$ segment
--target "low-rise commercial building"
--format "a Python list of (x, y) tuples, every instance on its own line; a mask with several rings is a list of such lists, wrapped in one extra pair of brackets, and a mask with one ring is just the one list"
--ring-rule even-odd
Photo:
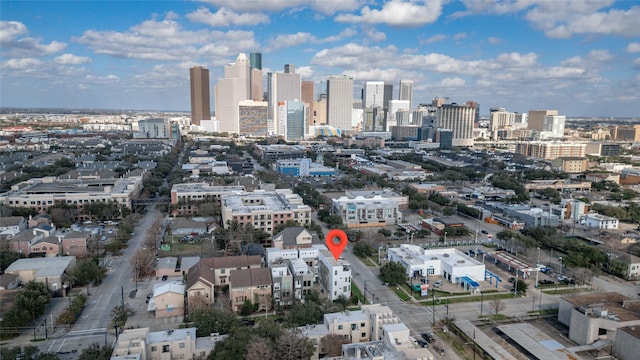
[(582, 216), (581, 221), (584, 225), (595, 228), (602, 229), (618, 229), (619, 221), (617, 218), (602, 215), (595, 213), (589, 213)]
[(349, 228), (368, 227), (385, 226), (399, 223), (402, 219), (402, 214), (399, 210), (398, 198), (404, 203), (408, 197), (396, 196), (395, 195), (372, 192), (347, 192), (347, 194), (337, 199), (332, 199), (332, 205), (331, 212), (341, 216), (344, 224)]
[(12, 263), (5, 269), (4, 273), (16, 275), (22, 283), (33, 281), (44, 283), (52, 291), (62, 290), (65, 286), (64, 281), (65, 272), (71, 269), (76, 263), (76, 258), (73, 256), (59, 256), (61, 257), (41, 258), (31, 258), (19, 259)]
[(224, 195), (236, 194), (241, 193), (245, 190), (244, 186), (214, 186), (208, 183), (182, 183), (173, 185), (171, 191), (171, 205), (175, 207), (177, 212), (182, 215), (192, 215), (197, 213), (198, 209), (198, 204), (205, 202), (213, 202), (220, 206), (221, 198)]
[(303, 159), (298, 159), (276, 160), (276, 171), (289, 176), (298, 177), (328, 177), (336, 175), (336, 169), (327, 167), (321, 164), (313, 162), (308, 158), (301, 158)]

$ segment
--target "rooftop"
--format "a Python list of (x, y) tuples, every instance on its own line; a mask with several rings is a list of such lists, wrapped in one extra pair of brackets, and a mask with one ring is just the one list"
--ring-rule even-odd
[(268, 268), (256, 268), (254, 269), (249, 269), (231, 270), (229, 283), (232, 288), (249, 287), (253, 286), (266, 285), (272, 285), (271, 270)]
[(580, 295), (569, 297), (564, 297), (563, 300), (571, 304), (579, 311), (589, 316), (596, 317), (604, 317), (610, 320), (617, 321), (635, 321), (640, 320), (640, 300), (633, 300), (624, 295), (614, 292)]
[(75, 256), (61, 256), (63, 257), (31, 258), (19, 259), (12, 263), (5, 271), (7, 273), (34, 270), (36, 271), (35, 277), (49, 277), (60, 276), (75, 260)]
[(146, 339), (148, 344), (161, 343), (167, 343), (181, 340), (185, 340), (190, 337), (195, 339), (196, 335), (196, 327), (191, 327), (193, 328), (175, 329), (161, 331), (149, 332)]

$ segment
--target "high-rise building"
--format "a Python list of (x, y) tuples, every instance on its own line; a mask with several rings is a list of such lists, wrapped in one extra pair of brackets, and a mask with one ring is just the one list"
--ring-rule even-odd
[(305, 134), (308, 134), (308, 125), (306, 113), (307, 108), (303, 102), (295, 100), (297, 101), (284, 101), (279, 103), (278, 109), (280, 122), (279, 123), (278, 135), (284, 136), (286, 141), (299, 141), (304, 140)]
[(262, 54), (257, 52), (251, 52), (250, 55), (250, 99), (257, 101), (264, 101), (263, 86), (262, 59)]
[(504, 108), (494, 108), (496, 107), (490, 109), (490, 123), (489, 128), (491, 132), (492, 139), (496, 140), (498, 136), (498, 130), (509, 129), (513, 126), (515, 119), (515, 113), (511, 112), (507, 112)]
[(262, 70), (262, 54), (258, 52), (254, 52), (250, 53), (250, 67), (251, 69), (255, 69)]
[(326, 94), (321, 94), (317, 101), (314, 101), (314, 120), (316, 125), (327, 124), (327, 99)]
[(264, 136), (268, 135), (268, 106), (267, 102), (261, 101), (244, 100), (239, 102), (239, 133), (243, 135), (256, 136)]
[[(273, 129), (280, 129), (278, 105), (281, 102), (299, 100), (301, 99), (301, 78), (300, 74), (290, 73), (268, 73), (267, 76), (268, 92), (269, 116), (273, 123)], [(293, 65), (288, 64), (288, 69), (293, 70), (294, 69)]]
[(330, 76), (327, 80), (327, 123), (332, 126), (346, 132), (350, 131), (352, 127), (352, 114), (353, 106), (352, 102), (353, 94), (353, 78), (345, 75), (341, 75), (337, 76)]
[(201, 120), (211, 120), (210, 99), (209, 76), (209, 70), (200, 66), (190, 67), (191, 116), (191, 122), (195, 125), (200, 125)]
[(412, 105), (413, 91), (413, 80), (400, 80), (399, 89), (399, 100), (408, 100), (409, 102), (409, 110), (413, 109)]
[(292, 74), (295, 73), (295, 65), (293, 64), (285, 64), (284, 67), (284, 73)]
[(640, 142), (640, 125), (634, 125), (632, 126), (615, 126), (613, 133), (614, 135), (614, 139), (620, 141), (627, 141)]
[(384, 86), (383, 103), (383, 107), (386, 111), (389, 107), (389, 103), (393, 98), (393, 85), (391, 84), (385, 83)]
[(383, 81), (366, 81), (365, 83), (363, 95), (363, 109), (377, 106), (383, 109), (384, 99), (384, 89), (385, 85)]
[(453, 132), (452, 146), (473, 146), (474, 142), (473, 137), (473, 132), (476, 108), (468, 105), (459, 105), (455, 103), (451, 104), (445, 104), (438, 108), (436, 126), (440, 129), (449, 129)]
[(389, 106), (386, 124), (387, 130), (385, 131), (390, 131), (390, 126), (403, 125), (409, 125), (409, 116), (403, 117), (403, 120), (407, 122), (399, 123), (397, 116), (399, 111), (404, 111), (409, 113), (410, 105), (410, 100), (389, 100)]
[(544, 116), (554, 116), (558, 115), (558, 110), (530, 110), (528, 113), (528, 129), (540, 131), (544, 131)]
[(565, 122), (566, 118), (565, 116), (553, 115), (548, 115), (543, 118), (543, 128), (538, 135), (540, 139), (558, 138), (562, 138), (564, 135)]
[(302, 81), (301, 90), (301, 98), (302, 102), (308, 106), (309, 110), (308, 119), (309, 117), (309, 124), (312, 125), (315, 123), (315, 119), (316, 115), (314, 109), (314, 81)]
[(553, 160), (560, 157), (585, 157), (587, 143), (560, 142), (540, 141), (534, 142), (522, 142), (516, 143), (515, 149), (515, 153), (530, 157), (549, 160)]
[(225, 77), (218, 80), (218, 84), (215, 88), (216, 119), (218, 124), (218, 131), (222, 132), (239, 133), (239, 116), (238, 105), (240, 101), (250, 99), (250, 83), (249, 60), (245, 53), (240, 53), (235, 62), (225, 66), (224, 71)]

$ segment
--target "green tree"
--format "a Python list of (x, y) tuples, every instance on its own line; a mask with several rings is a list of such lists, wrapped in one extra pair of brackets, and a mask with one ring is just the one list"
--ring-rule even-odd
[(112, 328), (117, 328), (120, 332), (126, 323), (127, 319), (135, 313), (133, 309), (127, 304), (125, 304), (124, 307), (121, 305), (116, 305), (112, 310), (112, 314), (111, 321), (109, 327)]
[(364, 241), (358, 241), (353, 247), (353, 252), (355, 256), (362, 257), (371, 256), (373, 251), (371, 245)]
[(89, 259), (85, 259), (80, 261), (73, 267), (69, 273), (70, 277), (75, 280), (75, 285), (85, 286), (91, 283), (99, 284), (103, 280), (106, 275), (106, 269), (97, 264), (98, 259), (93, 258)]
[(49, 352), (45, 352), (43, 353), (39, 353), (32, 359), (37, 360), (59, 360), (59, 358), (55, 353)]
[(97, 344), (91, 344), (88, 348), (84, 349), (80, 354), (77, 359), (80, 360), (109, 360), (114, 349), (109, 346), (101, 346)]
[(393, 286), (394, 285), (401, 284), (405, 282), (407, 277), (405, 268), (398, 262), (390, 261), (381, 267), (379, 273), (380, 278), (386, 283)]
[(216, 309), (206, 308), (204, 309), (200, 309), (193, 311), (189, 314), (189, 320), (194, 323), (194, 325), (197, 329), (198, 336), (206, 336), (212, 333), (228, 334), (234, 327), (238, 326), (238, 321), (235, 315), (229, 311)]
[(526, 295), (528, 284), (524, 281), (520, 279), (518, 281), (517, 279), (516, 286), (517, 294), (520, 295)]
[(35, 326), (35, 318), (43, 314), (50, 300), (50, 294), (45, 284), (34, 281), (27, 282), (22, 290), (16, 294), (14, 306), (23, 311), (31, 315), (32, 322)]
[(378, 230), (378, 233), (383, 235), (383, 236), (388, 238), (389, 237), (392, 235), (392, 232), (389, 230), (385, 228), (382, 228)]
[(254, 310), (254, 306), (250, 299), (245, 299), (240, 311), (240, 315), (245, 316), (251, 315), (252, 314)]
[(0, 271), (4, 272), (5, 269), (12, 263), (17, 260), (21, 258), (24, 258), (24, 255), (18, 252), (9, 250), (10, 249), (1, 249), (0, 252)]

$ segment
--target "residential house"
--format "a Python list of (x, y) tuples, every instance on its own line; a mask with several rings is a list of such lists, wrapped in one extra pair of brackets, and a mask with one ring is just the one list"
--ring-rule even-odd
[(200, 303), (208, 304), (210, 305), (214, 303), (215, 297), (215, 271), (204, 261), (200, 261), (194, 266), (190, 268), (187, 274), (186, 285), (186, 298), (188, 311), (190, 311)]
[(91, 236), (89, 232), (84, 232), (70, 231), (72, 232), (65, 233), (63, 238), (61, 240), (62, 249), (61, 251), (63, 255), (70, 255), (78, 257), (85, 257), (89, 255), (88, 250), (88, 240)]
[(41, 213), (35, 216), (29, 216), (28, 223), (28, 228), (31, 228), (36, 227), (39, 225), (51, 225), (52, 223), (52, 219), (50, 214), (45, 213)]
[(153, 295), (148, 304), (147, 310), (155, 312), (155, 318), (183, 317), (185, 313), (185, 303), (184, 299), (185, 293), (185, 285), (178, 282), (166, 282), (154, 285)]
[(0, 217), (0, 234), (12, 234), (14, 235), (18, 233), (27, 229), (28, 224), (24, 217), (18, 216), (10, 216), (6, 217)]
[(341, 258), (336, 260), (328, 250), (320, 250), (318, 253), (318, 280), (328, 295), (329, 299), (333, 301), (342, 296), (348, 299), (351, 297), (351, 267), (349, 263)]
[(177, 264), (178, 262), (178, 257), (164, 257), (157, 260), (156, 271), (156, 277), (160, 278), (164, 276), (171, 277), (177, 277), (182, 276)]
[(20, 280), (18, 276), (14, 274), (5, 273), (0, 275), (0, 290), (12, 290), (18, 287), (20, 283)]
[(254, 269), (248, 269), (234, 270), (230, 271), (230, 278), (229, 295), (231, 302), (231, 307), (232, 311), (239, 312), (242, 306), (246, 300), (259, 304), (259, 310), (265, 310), (269, 309), (272, 301), (272, 285), (271, 270), (267, 268), (258, 268)]
[(371, 331), (371, 325), (368, 316), (362, 311), (350, 311), (346, 310), (343, 312), (324, 314), (324, 323), (328, 328), (330, 334), (340, 335), (350, 343), (370, 341)]
[(312, 235), (308, 232), (306, 228), (302, 227), (290, 227), (285, 229), (273, 237), (272, 241), (273, 247), (280, 249), (310, 248), (312, 244)]
[(583, 225), (590, 227), (601, 229), (618, 229), (619, 220), (616, 218), (602, 215), (595, 213), (589, 213), (581, 217)]

